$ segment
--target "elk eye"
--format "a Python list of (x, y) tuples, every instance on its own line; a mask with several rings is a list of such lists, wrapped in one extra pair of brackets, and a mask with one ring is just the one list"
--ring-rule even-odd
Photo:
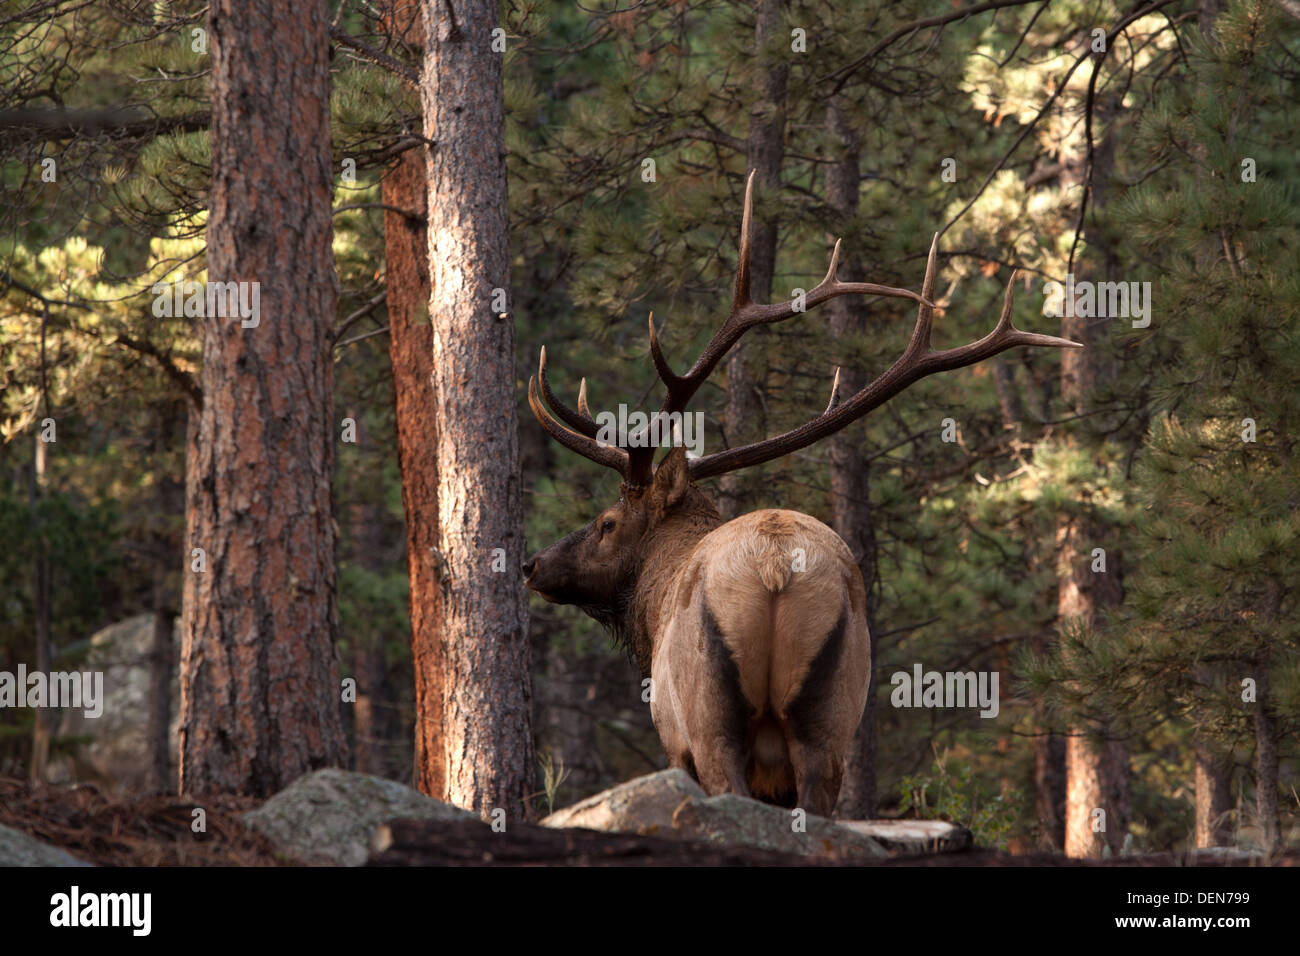
[(607, 534), (613, 531), (615, 526), (615, 521), (612, 519), (606, 519), (601, 526), (601, 534)]

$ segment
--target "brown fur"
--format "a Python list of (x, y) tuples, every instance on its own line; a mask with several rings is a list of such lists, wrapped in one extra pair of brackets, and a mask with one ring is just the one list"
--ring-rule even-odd
[(678, 448), (665, 459), (648, 489), (624, 487), (622, 499), (588, 526), (538, 554), (525, 566), (530, 587), (552, 601), (577, 604), (608, 624), (630, 648), (644, 676), (652, 677), (652, 717), (671, 765), (692, 770), (708, 793), (744, 793), (829, 816), (839, 793), (847, 753), (865, 705), (871, 665), (864, 582), (847, 546), (830, 528), (808, 515), (786, 510), (761, 510), (723, 524), (709, 498), (687, 478), (684, 454)]

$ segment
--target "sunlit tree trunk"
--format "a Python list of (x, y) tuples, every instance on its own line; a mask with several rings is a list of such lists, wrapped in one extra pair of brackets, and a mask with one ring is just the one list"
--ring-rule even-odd
[(202, 407), (188, 472), (189, 548), (202, 550), (203, 571), (186, 558), (182, 660), (181, 790), (269, 795), (311, 769), (342, 764), (345, 748), (339, 714), (334, 526), (330, 487), (334, 450), (332, 339), (338, 294), (332, 254), (328, 7), (323, 1), (296, 5), (291, 15), (274, 0), (213, 0), (208, 19), (212, 77), (212, 173), (207, 254), (208, 282), (258, 283), (260, 314), (255, 322), (209, 315), (203, 319)]
[(1230, 753), (1226, 753), (1209, 738), (1199, 738), (1194, 742), (1195, 760), (1195, 845), (1199, 848), (1229, 845), (1231, 837), (1230, 814), (1233, 809), (1230, 786), (1232, 762)]
[[(383, 182), (383, 202), (390, 207), (384, 214), (390, 358), (393, 378), (398, 457), (401, 475), (410, 597), (411, 640), (417, 714), (440, 715), (442, 706), (441, 573), (437, 559), (439, 544), (438, 461), (435, 453), (439, 425), (433, 382), (433, 328), (429, 321), (430, 288), (426, 151), (418, 147), (402, 154)], [(416, 719), (414, 727), (414, 783), (424, 792), (441, 797), (445, 783), (443, 725), (440, 719)], [(393, 0), (386, 9), (391, 32), (423, 57), (424, 20), (416, 0)]]
[[(492, 0), (463, 0), (454, 4), (425, 2), (425, 61), (421, 88), (425, 134), (437, 143), (427, 152), (432, 378), (437, 427), (424, 449), (437, 460), (438, 535), (431, 555), (442, 597), (436, 672), (417, 677), (420, 705), (416, 720), (440, 725), (440, 752), (425, 750), (420, 758), (432, 764), (416, 772), (423, 786), (435, 795), (487, 815), (503, 809), (508, 819), (525, 817), (534, 777), (526, 595), (520, 570), (524, 544), (518, 453), (513, 321), (508, 298), (509, 272), (502, 66), (503, 52), (492, 49), (499, 10)], [(440, 793), (431, 789), (441, 777)]]

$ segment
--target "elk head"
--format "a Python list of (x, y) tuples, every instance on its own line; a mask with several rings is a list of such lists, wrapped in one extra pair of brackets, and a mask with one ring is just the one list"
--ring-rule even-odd
[(649, 549), (647, 540), (660, 532), (669, 519), (678, 515), (691, 491), (697, 499), (705, 497), (691, 487), (683, 449), (677, 448), (656, 471), (648, 487), (624, 482), (618, 502), (602, 511), (595, 520), (534, 555), (522, 565), (528, 587), (549, 602), (576, 605), (600, 622), (617, 629), (621, 615), (630, 599)]

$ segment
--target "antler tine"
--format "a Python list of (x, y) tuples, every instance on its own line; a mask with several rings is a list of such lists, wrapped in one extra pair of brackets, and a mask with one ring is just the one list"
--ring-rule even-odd
[(559, 400), (550, 387), (547, 375), (547, 366), (546, 347), (541, 347), (537, 377), (547, 405), (554, 410), (557, 417), (572, 429), (589, 438), (595, 438), (599, 430), (599, 426), (585, 409), (585, 378), (580, 389), (579, 410), (575, 411)]
[(586, 378), (584, 377), (580, 379), (578, 399), (578, 409), (579, 413), (588, 417), (592, 417), (588, 404)]
[(733, 314), (752, 303), (750, 262), (752, 250), (752, 201), (754, 180), (757, 170), (751, 170), (747, 178), (742, 218), (739, 252), (733, 299)]
[(831, 411), (837, 404), (839, 394), (840, 378), (841, 369), (836, 367), (834, 374), (830, 396), (824, 414)]
[(1004, 296), (1004, 304), (997, 324), (988, 337), (997, 336), (1009, 341), (1012, 346), (1075, 348), (1083, 348), (1084, 345), (1065, 338), (1021, 331), (1014, 328), (1011, 319), (1014, 302), (1014, 285), (1020, 271), (1014, 269)]
[(1011, 318), (1014, 302), (1014, 285), (1019, 275), (1019, 270), (1013, 269), (1004, 297), (1004, 302), (995, 331), (1001, 331), (1013, 329)]
[(630, 472), (628, 453), (611, 445), (602, 444), (594, 438), (572, 431), (554, 417), (542, 403), (539, 393), (537, 376), (530, 376), (528, 393), (529, 405), (539, 422), (551, 437), (572, 451), (592, 461), (614, 469), (626, 480)]
[(668, 389), (670, 394), (676, 389), (680, 389), (683, 382), (682, 378), (676, 375), (668, 364), (662, 352), (658, 339), (653, 318), (652, 311), (649, 317), (649, 344), (653, 363), (660, 378)]
[(833, 248), (830, 262), (825, 276), (819, 286), (830, 284), (834, 284), (838, 282), (836, 276), (842, 243), (842, 239), (837, 237)]
[(939, 237), (937, 232), (933, 238), (927, 258), (926, 270), (923, 280), (921, 297), (924, 301), (919, 305), (916, 325), (907, 351), (924, 353), (930, 350), (934, 307), (926, 303), (933, 298), (936, 281), (937, 248)]

